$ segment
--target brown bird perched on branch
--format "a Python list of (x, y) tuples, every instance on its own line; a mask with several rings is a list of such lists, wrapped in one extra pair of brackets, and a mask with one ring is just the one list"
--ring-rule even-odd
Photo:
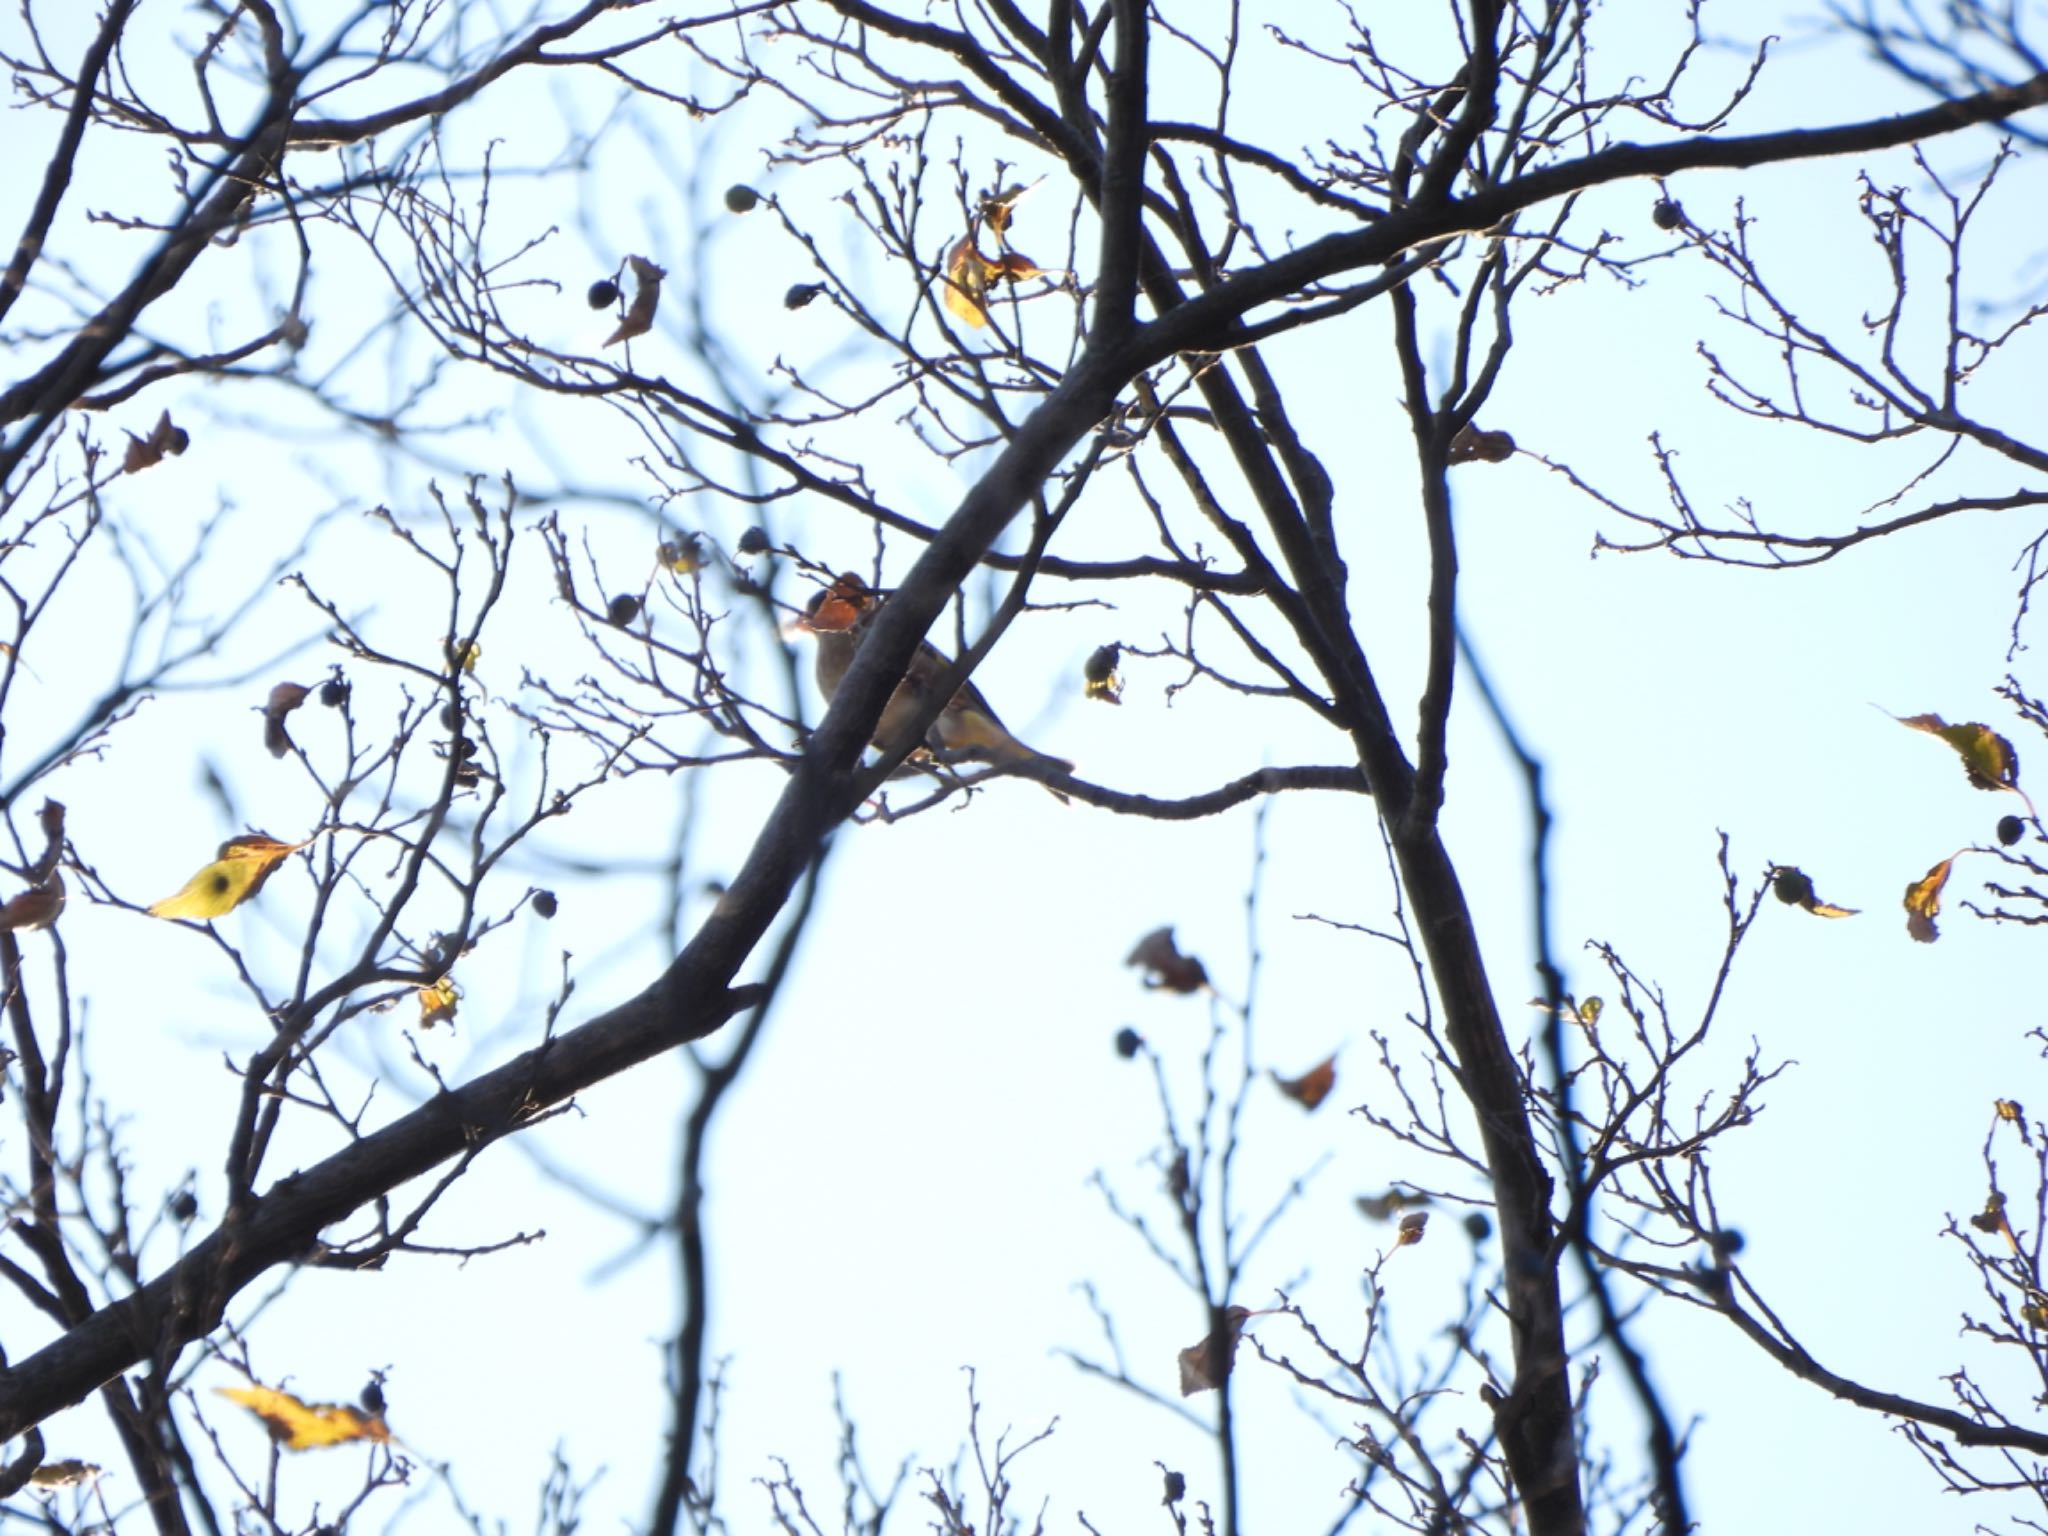
[[(960, 684), (926, 735), (926, 746), (935, 752), (985, 760), (1003, 767), (1030, 766), (1070, 775), (1075, 765), (1032, 749), (1008, 731), (972, 681)], [(829, 704), (852, 663), (865, 626), (880, 608), (879, 598), (857, 574), (846, 573), (812, 597), (796, 627), (815, 636), (818, 646), (814, 675), (821, 692)], [(922, 642), (903, 680), (894, 690), (875, 729), (873, 740), (879, 745), (898, 735), (952, 663), (930, 644)]]

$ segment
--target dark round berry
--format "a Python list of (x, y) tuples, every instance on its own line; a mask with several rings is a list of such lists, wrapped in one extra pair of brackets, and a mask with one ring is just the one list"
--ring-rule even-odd
[(350, 693), (349, 685), (339, 677), (330, 677), (320, 688), (318, 697), (322, 706), (336, 709), (346, 703)]
[(756, 207), (760, 201), (759, 194), (752, 188), (743, 184), (735, 184), (727, 189), (724, 195), (725, 207), (734, 214), (744, 214)]
[(1724, 1229), (1709, 1236), (1709, 1244), (1717, 1260), (1723, 1263), (1741, 1253), (1745, 1246), (1745, 1240), (1740, 1231), (1733, 1229)]
[(616, 627), (626, 627), (641, 611), (641, 600), (636, 594), (623, 593), (611, 599), (607, 609), (607, 620)]
[(804, 308), (826, 291), (824, 285), (799, 283), (791, 286), (786, 292), (784, 301), (786, 309), (795, 310)]
[(613, 306), (619, 301), (620, 291), (616, 283), (608, 278), (592, 283), (587, 292), (587, 302), (592, 309), (605, 309)]
[(557, 898), (551, 890), (542, 889), (534, 892), (530, 899), (531, 908), (537, 916), (544, 920), (552, 919), (558, 909)]
[(359, 1400), (364, 1410), (374, 1416), (382, 1416), (386, 1409), (386, 1402), (380, 1379), (373, 1376), (362, 1389)]
[(1670, 231), (1681, 228), (1686, 222), (1685, 214), (1680, 204), (1671, 199), (1661, 199), (1653, 205), (1652, 214), (1653, 223), (1661, 230)]
[(1491, 1234), (1492, 1228), (1491, 1220), (1482, 1212), (1471, 1211), (1464, 1217), (1463, 1225), (1470, 1238), (1475, 1242), (1485, 1241)]
[(440, 711), (439, 718), (442, 728), (453, 731), (458, 727), (461, 717), (461, 713), (457, 705), (450, 703), (444, 705)]
[(1115, 1047), (1119, 1056), (1127, 1060), (1134, 1058), (1144, 1046), (1143, 1037), (1133, 1028), (1127, 1026), (1119, 1030), (1115, 1038)]
[(757, 555), (766, 552), (770, 546), (769, 538), (765, 530), (758, 526), (750, 526), (741, 535), (737, 544), (738, 553), (745, 556)]
[(169, 1212), (173, 1219), (181, 1224), (188, 1224), (197, 1216), (198, 1204), (195, 1194), (189, 1189), (180, 1189), (171, 1198), (168, 1205)]
[(2006, 815), (1999, 820), (1996, 830), (1998, 841), (2003, 846), (2011, 846), (2020, 840), (2025, 830), (2024, 822), (2016, 815)]

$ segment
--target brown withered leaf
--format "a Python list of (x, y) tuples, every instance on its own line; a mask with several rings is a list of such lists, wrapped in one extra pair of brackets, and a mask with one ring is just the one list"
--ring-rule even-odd
[(1281, 1078), (1277, 1072), (1269, 1072), (1280, 1091), (1308, 1111), (1313, 1111), (1325, 1100), (1335, 1085), (1337, 1055), (1333, 1054), (1297, 1078)]
[(1942, 892), (1950, 875), (1954, 855), (1932, 867), (1922, 879), (1908, 885), (1903, 903), (1908, 913), (1908, 932), (1915, 941), (1931, 943), (1938, 939), (1938, 930), (1935, 920), (1940, 911)]
[(27, 879), (34, 884), (42, 884), (56, 871), (64, 847), (66, 809), (63, 804), (47, 798), (38, 813), (39, 825), (45, 837), (44, 850), (26, 872)]
[(66, 888), (61, 875), (53, 871), (46, 881), (15, 896), (0, 905), (0, 930), (29, 931), (49, 929), (63, 912), (66, 902)]
[(2017, 790), (2019, 766), (2016, 752), (2009, 740), (1978, 721), (1950, 725), (1937, 713), (1897, 718), (1899, 723), (1912, 729), (1936, 736), (1950, 745), (1962, 759), (1968, 781), (1979, 790)]
[(285, 725), (285, 717), (300, 706), (311, 692), (310, 688), (287, 681), (273, 685), (262, 712), (265, 721), (264, 740), (267, 749), (274, 758), (282, 758), (290, 752), (293, 744)]
[(1817, 895), (1812, 880), (1799, 868), (1788, 866), (1772, 866), (1772, 893), (1783, 903), (1797, 905), (1810, 914), (1826, 918), (1840, 918), (1858, 914), (1858, 909), (1848, 909), (1821, 900)]
[(1495, 463), (1504, 462), (1516, 452), (1516, 444), (1511, 435), (1504, 431), (1485, 431), (1468, 422), (1454, 437), (1447, 455), (1448, 463), (1453, 465), (1475, 461)]
[(664, 269), (637, 255), (629, 255), (627, 261), (635, 282), (634, 295), (626, 313), (603, 345), (608, 347), (644, 334), (651, 330), (659, 305), (662, 279), (667, 275)]
[(1433, 1203), (1428, 1195), (1395, 1187), (1381, 1195), (1356, 1197), (1356, 1203), (1361, 1212), (1375, 1221), (1387, 1221), (1399, 1212), (1426, 1207)]
[(1255, 1313), (1242, 1306), (1234, 1305), (1226, 1308), (1218, 1326), (1197, 1343), (1180, 1351), (1178, 1355), (1180, 1390), (1183, 1396), (1218, 1388), (1233, 1368), (1236, 1350), (1245, 1322)]
[(1169, 925), (1155, 930), (1143, 937), (1125, 960), (1126, 965), (1141, 967), (1145, 973), (1143, 982), (1148, 988), (1161, 989), (1185, 995), (1199, 992), (1209, 985), (1206, 971), (1200, 959), (1181, 953), (1175, 943), (1173, 926)]
[(123, 460), (123, 473), (133, 474), (160, 463), (167, 453), (173, 456), (181, 455), (189, 445), (189, 434), (174, 425), (167, 408), (161, 415), (147, 438), (138, 437), (131, 432), (127, 433), (128, 441)]
[(2032, 1146), (2031, 1134), (2025, 1120), (2023, 1106), (2016, 1100), (2000, 1098), (1994, 1101), (1995, 1113), (1998, 1119), (2014, 1125), (2021, 1137), (2024, 1145)]
[(1120, 703), (1124, 683), (1119, 669), (1120, 646), (1112, 643), (1097, 648), (1089, 657), (1084, 665), (1084, 691), (1086, 697), (1115, 705)]
[(1429, 1219), (1429, 1211), (1413, 1211), (1401, 1217), (1398, 1227), (1395, 1242), (1396, 1247), (1417, 1244), (1423, 1239)]

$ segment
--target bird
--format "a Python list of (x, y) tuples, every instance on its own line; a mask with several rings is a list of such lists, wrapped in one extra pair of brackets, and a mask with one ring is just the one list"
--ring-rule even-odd
[[(1008, 731), (978, 688), (970, 681), (960, 684), (927, 733), (925, 745), (931, 752), (988, 761), (998, 766), (1039, 768), (1063, 775), (1072, 774), (1075, 764), (1031, 748)], [(811, 598), (797, 627), (816, 637), (815, 681), (829, 704), (852, 663), (865, 626), (880, 609), (879, 598), (857, 573), (844, 573)], [(953, 663), (929, 643), (922, 642), (903, 679), (893, 691), (872, 737), (876, 745), (895, 739)]]

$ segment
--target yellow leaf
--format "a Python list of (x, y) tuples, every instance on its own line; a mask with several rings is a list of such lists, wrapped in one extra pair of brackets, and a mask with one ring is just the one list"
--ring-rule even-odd
[(977, 248), (974, 235), (970, 233), (962, 237), (947, 254), (944, 272), (944, 304), (949, 312), (976, 329), (986, 327), (988, 318), (983, 298), (995, 267)]
[(417, 997), (420, 1007), (420, 1024), (422, 1028), (430, 1028), (439, 1023), (452, 1022), (455, 1017), (461, 994), (451, 976), (445, 975), (432, 985), (417, 989)]
[(261, 1419), (273, 1438), (292, 1451), (310, 1449), (363, 1440), (381, 1444), (390, 1440), (390, 1431), (382, 1418), (346, 1405), (308, 1404), (280, 1390), (254, 1385), (247, 1388), (216, 1388), (216, 1393), (244, 1406)]
[(1772, 873), (1772, 891), (1781, 902), (1798, 905), (1811, 914), (1826, 918), (1839, 918), (1857, 914), (1858, 909), (1847, 909), (1821, 900), (1817, 895), (1811, 879), (1796, 867), (1774, 866)]
[(229, 840), (220, 847), (217, 859), (200, 870), (176, 893), (151, 905), (149, 913), (157, 917), (208, 920), (222, 916), (254, 896), (282, 860), (307, 844), (289, 844), (258, 834)]
[(1084, 665), (1084, 691), (1086, 697), (1112, 704), (1120, 704), (1123, 681), (1119, 668), (1120, 646), (1112, 642), (1097, 648), (1089, 657)]
[(1939, 937), (1935, 921), (1940, 911), (1942, 891), (1950, 875), (1953, 859), (1953, 855), (1932, 867), (1922, 879), (1908, 885), (1903, 905), (1909, 913), (1908, 930), (1912, 938), (1920, 942), (1933, 942)]
[(1984, 790), (2016, 790), (2019, 767), (2016, 753), (2010, 741), (1978, 721), (1949, 726), (1938, 713), (1898, 718), (1900, 723), (1912, 729), (1937, 736), (1949, 744), (1962, 758), (1968, 780), (1974, 787)]

